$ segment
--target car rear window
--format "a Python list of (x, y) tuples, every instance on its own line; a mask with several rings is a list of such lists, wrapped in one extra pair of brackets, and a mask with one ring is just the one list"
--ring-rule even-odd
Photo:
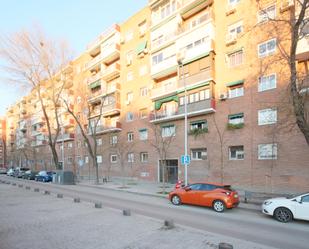
[(225, 185), (223, 186), (218, 186), (216, 187), (220, 188), (230, 191), (235, 191), (232, 187), (231, 189), (231, 185)]

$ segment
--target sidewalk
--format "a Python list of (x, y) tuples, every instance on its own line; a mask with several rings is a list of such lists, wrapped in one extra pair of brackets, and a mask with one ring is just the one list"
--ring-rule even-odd
[[(167, 198), (168, 194), (163, 194), (164, 187), (162, 183), (150, 182), (137, 181), (131, 180), (126, 180), (125, 183), (121, 180), (117, 179), (113, 179), (113, 180), (106, 183), (101, 183), (97, 185), (93, 181), (85, 180), (81, 180), (76, 184), (83, 186), (91, 187), (96, 188), (103, 188), (118, 191), (122, 191), (135, 194), (142, 195), (151, 196), (161, 198)], [(260, 211), (263, 200), (255, 199), (252, 198), (247, 200), (247, 203), (244, 202), (244, 191), (238, 191), (240, 195), (241, 202), (238, 207), (240, 208), (252, 211)], [(166, 183), (165, 186), (165, 192), (167, 193), (173, 190), (175, 185)]]

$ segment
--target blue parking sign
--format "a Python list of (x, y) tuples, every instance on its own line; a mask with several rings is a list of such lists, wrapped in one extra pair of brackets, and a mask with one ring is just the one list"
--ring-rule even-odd
[(190, 163), (190, 156), (188, 155), (182, 155), (181, 158), (181, 164), (183, 165), (187, 164), (188, 166)]

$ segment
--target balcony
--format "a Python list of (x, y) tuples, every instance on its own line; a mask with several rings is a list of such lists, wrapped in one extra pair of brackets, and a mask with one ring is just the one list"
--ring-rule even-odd
[(40, 146), (47, 145), (47, 140), (43, 139), (45, 140), (40, 140), (32, 141), (31, 144), (32, 147)]
[[(98, 125), (96, 128), (96, 133), (97, 135), (106, 133), (111, 132), (121, 131), (121, 123), (119, 122), (115, 122), (115, 124), (107, 125)], [(90, 135), (92, 134), (92, 130), (90, 128), (88, 131), (89, 136)]]
[(102, 54), (98, 54), (97, 56), (93, 57), (90, 61), (85, 64), (85, 70), (89, 70), (93, 68), (99, 64), (100, 63), (101, 63), (102, 58)]
[[(201, 101), (190, 104), (187, 104), (187, 116), (190, 117), (198, 116), (200, 115), (214, 113), (215, 111), (215, 99), (209, 99)], [(155, 111), (151, 114), (150, 115), (150, 122), (154, 123), (158, 123), (163, 122), (174, 120), (184, 119), (185, 115), (184, 108), (184, 106), (180, 106), (179, 105), (178, 110), (166, 112), (167, 111)]]
[(152, 65), (151, 70), (151, 74), (152, 78), (156, 80), (172, 74), (177, 72), (177, 66), (178, 66), (177, 62), (176, 55), (174, 55), (170, 57), (155, 65)]
[(88, 96), (88, 102), (92, 103), (100, 101), (99, 100), (99, 98), (103, 96), (103, 92), (102, 89), (100, 89), (98, 90), (93, 92), (92, 90), (91, 94)]
[(63, 133), (65, 134), (60, 134), (57, 139), (57, 142), (62, 142), (74, 140), (74, 133)]
[(62, 127), (66, 128), (73, 127), (75, 123), (73, 118), (67, 118), (63, 120), (63, 122)]
[(109, 82), (111, 83), (107, 83), (105, 87), (103, 87), (103, 93), (110, 94), (117, 92), (115, 91), (120, 91), (121, 87), (120, 83), (118, 82)]
[(116, 60), (120, 57), (120, 44), (116, 43), (111, 43), (107, 48), (106, 46), (102, 52), (101, 51), (102, 62), (108, 64)]
[(92, 85), (92, 84), (100, 81), (100, 85), (101, 83), (102, 74), (103, 73), (100, 72), (96, 73), (97, 74), (90, 76), (92, 77), (88, 77), (86, 81), (89, 87), (92, 88), (96, 86)]
[(181, 16), (185, 19), (186, 19), (193, 15), (197, 13), (206, 7), (212, 4), (213, 2), (213, 0), (187, 0), (183, 2), (182, 10), (181, 8), (180, 12)]
[[(119, 114), (120, 112), (120, 104), (119, 102), (115, 102), (110, 104), (102, 106), (102, 110), (101, 114), (103, 117), (107, 117), (113, 115)], [(92, 118), (100, 115), (100, 108), (94, 108), (91, 114), (90, 118)]]
[(42, 124), (45, 123), (45, 119), (42, 115), (42, 117), (40, 117), (32, 119), (31, 124), (32, 125), (38, 124)]
[(116, 62), (117, 63), (114, 63), (107, 67), (102, 71), (102, 76), (103, 80), (108, 81), (109, 81), (117, 77), (119, 77), (120, 73), (120, 63)]
[(175, 77), (166, 82), (162, 82), (159, 87), (154, 87), (151, 91), (151, 98), (154, 99), (161, 98), (165, 96), (172, 95), (170, 94), (175, 94), (177, 91), (178, 86), (177, 83), (177, 78)]
[(298, 41), (296, 52), (296, 60), (301, 61), (305, 61), (309, 59), (309, 34)]
[(209, 81), (213, 80), (214, 74), (212, 67), (210, 67), (206, 69), (197, 74), (190, 75), (186, 77), (185, 78), (185, 82), (181, 77), (179, 80), (177, 89), (180, 90), (184, 90), (184, 83), (186, 84), (186, 88), (190, 88), (192, 86), (198, 85), (198, 84)]

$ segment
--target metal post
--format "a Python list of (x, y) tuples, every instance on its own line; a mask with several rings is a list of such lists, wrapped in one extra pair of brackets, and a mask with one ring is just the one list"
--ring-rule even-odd
[(60, 116), (61, 120), (61, 127), (62, 143), (62, 171), (64, 171), (64, 160), (65, 162), (64, 153), (64, 133), (63, 120), (62, 115)]

